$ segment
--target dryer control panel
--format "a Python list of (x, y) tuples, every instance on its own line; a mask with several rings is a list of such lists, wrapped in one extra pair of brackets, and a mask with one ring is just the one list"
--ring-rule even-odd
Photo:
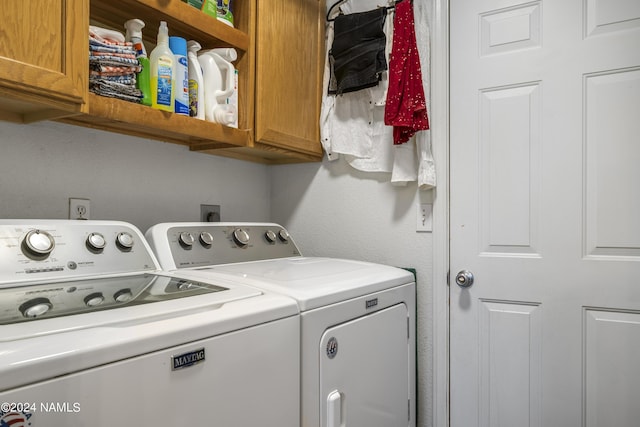
[(0, 287), (26, 282), (61, 279), (119, 273), (155, 271), (160, 269), (142, 233), (131, 224), (113, 221), (43, 220), (0, 220)]
[(147, 231), (146, 237), (158, 257), (163, 268), (169, 270), (233, 263), (301, 256), (300, 251), (285, 228), (277, 224), (257, 223), (171, 223), (169, 224), (158, 224)]

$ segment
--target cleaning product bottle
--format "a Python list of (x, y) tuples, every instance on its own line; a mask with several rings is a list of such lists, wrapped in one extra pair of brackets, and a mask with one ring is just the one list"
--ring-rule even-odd
[[(237, 111), (238, 101), (238, 70), (234, 68), (234, 79), (233, 83), (234, 89), (230, 96), (226, 99), (226, 103), (230, 106), (227, 107), (229, 111)], [(237, 51), (233, 48), (214, 48), (209, 51), (217, 54), (224, 59), (230, 62), (237, 61)], [(238, 128), (238, 118), (236, 113), (235, 120), (226, 124), (230, 127)]]
[(233, 94), (235, 74), (234, 67), (230, 62), (211, 50), (203, 51), (197, 58), (202, 67), (205, 91), (205, 120), (223, 124), (227, 126), (237, 121), (237, 110), (227, 103), (227, 99)]
[(197, 53), (201, 50), (201, 46), (196, 40), (189, 40), (187, 43), (188, 54), (187, 52), (189, 83), (189, 112), (190, 116), (201, 120), (205, 120), (205, 107), (204, 84), (202, 69), (197, 57)]
[(136, 51), (136, 55), (142, 69), (137, 75), (136, 86), (141, 92), (143, 96), (140, 102), (144, 105), (151, 106), (150, 70), (150, 64), (142, 38), (142, 28), (144, 28), (145, 24), (141, 19), (132, 19), (125, 22), (124, 26), (126, 30), (126, 41), (131, 42)]
[(171, 36), (169, 39), (169, 46), (174, 55), (176, 61), (175, 76), (175, 83), (176, 83), (174, 91), (175, 95), (175, 104), (174, 109), (175, 113), (183, 115), (189, 115), (189, 89), (188, 76), (187, 51), (187, 43), (185, 39), (181, 37)]
[(234, 23), (233, 15), (231, 7), (231, 0), (217, 0), (217, 19), (222, 22), (233, 27)]
[(158, 33), (157, 44), (151, 53), (150, 58), (151, 91), (152, 97), (152, 107), (163, 111), (174, 112), (175, 89), (175, 58), (168, 45), (168, 29), (166, 21), (161, 21)]
[(231, 0), (204, 0), (202, 3), (201, 10), (206, 14), (234, 28), (234, 22), (233, 15), (231, 7)]

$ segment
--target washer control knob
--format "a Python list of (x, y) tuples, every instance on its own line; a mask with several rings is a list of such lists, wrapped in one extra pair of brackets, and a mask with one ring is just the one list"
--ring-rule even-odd
[(25, 318), (33, 318), (38, 317), (44, 314), (50, 310), (53, 306), (49, 299), (43, 297), (39, 297), (30, 300), (20, 305), (19, 310)]
[(116, 245), (121, 249), (126, 251), (130, 250), (133, 246), (134, 245), (134, 241), (133, 237), (130, 233), (126, 232), (119, 232), (116, 238)]
[(104, 300), (104, 295), (100, 292), (97, 292), (90, 294), (84, 298), (84, 301), (87, 307), (94, 307), (100, 305)]
[(288, 242), (290, 238), (290, 236), (288, 232), (285, 230), (283, 229), (279, 231), (278, 236), (279, 240), (284, 243)]
[(178, 284), (177, 285), (177, 289), (180, 291), (186, 291), (191, 289), (195, 287), (195, 285), (191, 282), (187, 280), (180, 280)]
[(181, 232), (178, 239), (181, 246), (185, 248), (191, 248), (194, 243), (195, 240), (193, 235), (189, 232)]
[(86, 243), (87, 247), (91, 250), (99, 252), (105, 248), (106, 244), (106, 240), (102, 234), (98, 233), (91, 233), (87, 238)]
[(250, 237), (248, 233), (244, 230), (240, 228), (238, 228), (234, 230), (233, 234), (233, 238), (236, 244), (237, 244), (242, 247), (243, 247), (247, 246), (250, 240)]
[(277, 237), (275, 232), (271, 230), (267, 230), (265, 233), (265, 238), (268, 242), (272, 244), (276, 242)]
[(206, 247), (208, 247), (212, 245), (214, 240), (213, 236), (208, 232), (204, 232), (200, 233), (199, 240), (202, 245)]
[(53, 236), (47, 232), (36, 229), (28, 232), (23, 241), (23, 248), (28, 252), (26, 253), (40, 257), (46, 257), (51, 253), (55, 246), (55, 242)]
[(122, 303), (130, 301), (133, 297), (133, 295), (130, 289), (126, 288), (120, 290), (115, 293), (113, 297), (116, 302)]

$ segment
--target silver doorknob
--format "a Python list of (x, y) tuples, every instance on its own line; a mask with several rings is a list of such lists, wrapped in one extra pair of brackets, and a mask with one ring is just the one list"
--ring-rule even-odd
[(474, 277), (473, 273), (467, 270), (462, 270), (456, 275), (455, 280), (456, 284), (461, 287), (465, 287), (464, 288), (472, 286), (472, 285), (474, 281)]

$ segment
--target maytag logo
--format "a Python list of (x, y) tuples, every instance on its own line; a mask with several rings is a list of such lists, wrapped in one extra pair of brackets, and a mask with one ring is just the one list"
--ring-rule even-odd
[(184, 368), (190, 367), (201, 362), (205, 361), (205, 350), (206, 349), (202, 348), (197, 350), (177, 355), (171, 357), (172, 361), (172, 370), (176, 370)]
[(378, 298), (373, 298), (375, 299), (366, 300), (366, 309), (369, 309), (377, 306), (378, 304)]

